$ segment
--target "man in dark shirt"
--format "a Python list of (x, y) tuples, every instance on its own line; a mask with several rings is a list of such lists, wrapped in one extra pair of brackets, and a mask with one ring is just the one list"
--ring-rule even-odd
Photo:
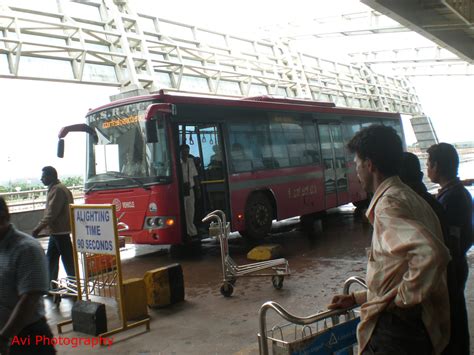
[[(428, 148), (427, 174), (431, 181), (439, 184), (441, 188), (438, 192), (437, 198), (445, 210), (447, 215), (448, 233), (450, 240), (454, 245), (454, 251), (452, 256), (457, 278), (457, 297), (449, 301), (464, 304), (465, 300), (464, 292), (469, 270), (466, 255), (467, 252), (472, 245), (472, 199), (470, 194), (462, 184), (457, 176), (459, 163), (459, 158), (456, 150), (452, 145), (445, 143), (439, 143)], [(461, 334), (453, 334), (453, 336), (459, 335), (459, 337), (455, 342), (459, 349), (449, 353), (456, 354), (470, 354), (469, 341), (469, 332), (467, 314), (465, 306), (461, 312), (456, 312), (455, 317), (457, 318), (456, 322), (460, 328), (465, 331)], [(454, 339), (450, 342), (454, 344)]]

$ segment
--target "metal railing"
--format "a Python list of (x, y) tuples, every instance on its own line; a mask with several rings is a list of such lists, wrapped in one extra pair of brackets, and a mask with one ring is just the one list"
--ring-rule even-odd
[[(38, 189), (0, 193), (0, 196), (2, 196), (8, 204), (10, 212), (16, 212), (29, 211), (41, 209), (44, 209), (48, 190), (47, 187), (43, 189)], [(68, 188), (72, 193), (75, 201), (77, 202), (82, 200), (84, 196), (84, 191), (83, 184), (79, 186), (73, 186)]]
[[(140, 13), (128, 1), (96, 0), (71, 2), (64, 0), (55, 1), (47, 8), (39, 8), (38, 2), (31, 2), (26, 9), (13, 0), (7, 0), (0, 13), (0, 60), (5, 62), (5, 70), (0, 71), (0, 77), (47, 80), (114, 86), (134, 90), (152, 92), (161, 89), (169, 89), (221, 95), (245, 96), (274, 95), (333, 102), (340, 106), (420, 115), (423, 111), (415, 91), (410, 82), (402, 77), (394, 77), (376, 73), (369, 66), (346, 64), (298, 51), (288, 41), (248, 39), (195, 26)], [(43, 68), (54, 68), (48, 71)]]

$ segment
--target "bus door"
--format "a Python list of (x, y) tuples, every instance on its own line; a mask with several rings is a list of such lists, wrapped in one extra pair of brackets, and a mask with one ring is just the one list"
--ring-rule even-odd
[(349, 202), (348, 186), (346, 170), (346, 161), (344, 148), (344, 144), (341, 125), (337, 123), (320, 124), (319, 123), (319, 130), (321, 146), (321, 151), (324, 168), (324, 173), (326, 204), (326, 208), (331, 208)]
[(190, 154), (193, 155), (201, 184), (201, 195), (199, 199), (196, 199), (195, 224), (200, 225), (203, 217), (208, 213), (218, 209), (224, 211), (228, 217), (228, 212), (227, 194), (225, 174), (226, 169), (224, 155), (222, 140), (222, 133), (220, 125), (213, 123), (201, 123), (197, 124), (191, 125), (178, 124), (179, 144), (187, 143), (190, 147)]

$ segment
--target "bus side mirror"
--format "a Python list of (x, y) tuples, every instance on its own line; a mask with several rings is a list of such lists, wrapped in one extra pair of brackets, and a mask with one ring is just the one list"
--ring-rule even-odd
[(154, 120), (148, 120), (145, 122), (146, 138), (146, 142), (149, 143), (158, 143), (158, 138), (156, 126), (156, 121)]
[(63, 158), (64, 156), (64, 139), (59, 139), (58, 144), (57, 151), (57, 155), (59, 158)]

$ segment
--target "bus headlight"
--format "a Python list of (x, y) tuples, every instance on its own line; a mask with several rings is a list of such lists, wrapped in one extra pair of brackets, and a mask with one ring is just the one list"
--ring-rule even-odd
[(145, 218), (144, 227), (144, 229), (160, 229), (174, 226), (175, 220), (173, 217), (157, 216), (151, 216)]

